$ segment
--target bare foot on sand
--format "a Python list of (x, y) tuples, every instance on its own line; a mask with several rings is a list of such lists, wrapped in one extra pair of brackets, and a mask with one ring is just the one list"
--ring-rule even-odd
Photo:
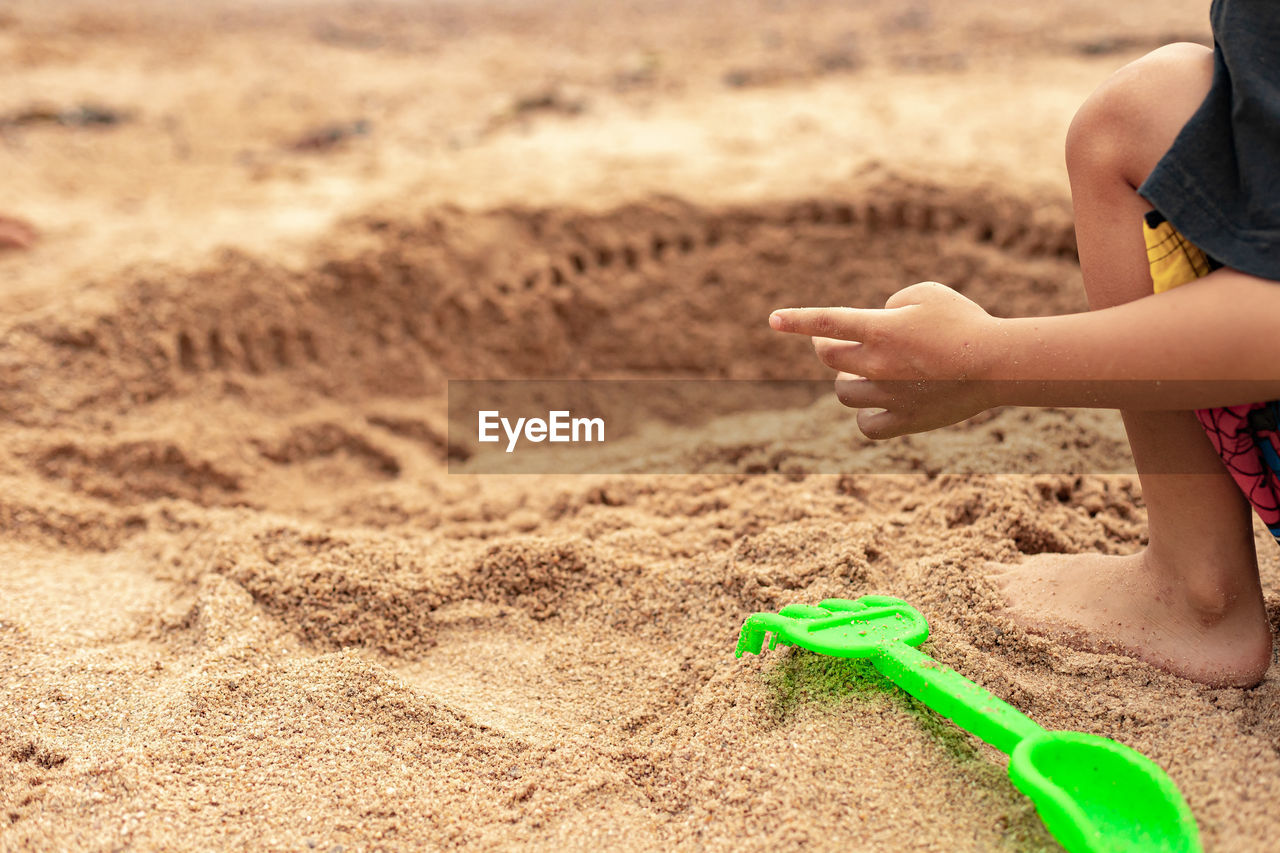
[(1041, 554), (1013, 566), (989, 565), (993, 578), (1008, 596), (1008, 613), (1029, 630), (1082, 648), (1123, 653), (1185, 678), (1216, 686), (1253, 686), (1263, 678), (1272, 658), (1272, 637), (1260, 593), (1197, 600), (1176, 577), (1160, 568), (1145, 550), (1128, 556)]

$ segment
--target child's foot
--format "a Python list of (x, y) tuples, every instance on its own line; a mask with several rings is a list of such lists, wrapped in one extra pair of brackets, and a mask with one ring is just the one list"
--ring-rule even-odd
[(1260, 595), (1240, 596), (1233, 601), (1193, 604), (1185, 587), (1159, 570), (1145, 551), (1127, 556), (1041, 554), (1014, 566), (991, 566), (993, 578), (1008, 596), (1008, 614), (1029, 630), (1083, 648), (1123, 653), (1185, 678), (1216, 686), (1253, 686), (1263, 679), (1272, 657), (1272, 637)]

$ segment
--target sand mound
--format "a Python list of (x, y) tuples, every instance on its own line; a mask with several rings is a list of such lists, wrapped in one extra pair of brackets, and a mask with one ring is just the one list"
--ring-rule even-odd
[[(311, 265), (298, 272), (227, 250), (216, 267), (189, 276), (142, 270), (109, 290), (110, 307), (90, 312), (57, 305), (6, 331), (8, 359), (0, 365), (0, 392), (8, 410), (23, 422), (48, 424), (53, 414), (241, 390), (247, 400), (270, 406), (283, 374), (289, 387), (330, 398), (418, 397), (441, 390), (443, 378), (613, 377), (792, 378), (826, 376), (799, 347), (782, 347), (760, 319), (779, 304), (879, 303), (909, 280), (943, 279), (1001, 315), (1034, 315), (1081, 308), (1069, 212), (1057, 201), (1035, 206), (982, 189), (959, 191), (889, 179), (850, 188), (849, 197), (741, 208), (704, 209), (669, 198), (595, 214), (569, 210), (433, 211), (407, 222), (369, 216), (351, 221), (319, 245)], [(24, 373), (35, 358), (57, 368), (58, 383), (39, 382)], [(297, 408), (297, 393), (276, 407)]]

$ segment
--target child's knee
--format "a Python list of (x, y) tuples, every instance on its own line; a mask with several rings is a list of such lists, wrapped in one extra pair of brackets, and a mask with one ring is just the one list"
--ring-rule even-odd
[(1098, 176), (1122, 179), (1137, 187), (1172, 144), (1178, 133), (1203, 100), (1212, 81), (1214, 53), (1208, 48), (1194, 43), (1178, 43), (1162, 47), (1118, 70), (1089, 97), (1077, 112), (1068, 131), (1066, 142), (1067, 166), (1074, 178)]

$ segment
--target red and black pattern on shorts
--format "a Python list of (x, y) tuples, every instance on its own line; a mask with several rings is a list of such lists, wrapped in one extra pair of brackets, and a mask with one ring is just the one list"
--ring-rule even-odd
[(1280, 541), (1280, 401), (1197, 410), (1196, 414), (1207, 434), (1231, 475), (1273, 535)]

